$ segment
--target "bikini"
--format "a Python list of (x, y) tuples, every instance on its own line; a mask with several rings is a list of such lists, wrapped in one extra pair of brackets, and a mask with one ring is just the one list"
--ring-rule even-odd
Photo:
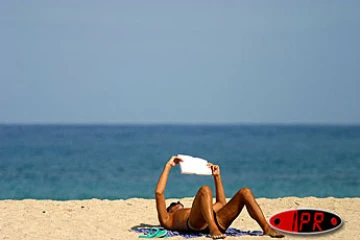
[[(210, 231), (210, 230), (208, 226), (206, 228), (202, 230), (196, 230), (191, 228), (189, 222), (189, 217), (186, 222), (187, 230), (188, 232), (192, 232), (209, 233)], [(217, 220), (216, 214), (214, 210), (214, 219), (215, 223), (220, 231), (223, 233), (225, 233), (226, 229), (224, 230), (219, 224)]]

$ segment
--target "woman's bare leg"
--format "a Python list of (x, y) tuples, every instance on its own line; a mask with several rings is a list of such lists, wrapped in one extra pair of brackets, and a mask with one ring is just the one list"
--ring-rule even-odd
[(218, 238), (225, 238), (225, 235), (221, 233), (214, 220), (213, 205), (212, 201), (213, 201), (211, 188), (207, 186), (202, 186), (199, 190), (194, 199), (190, 214), (189, 221), (190, 227), (195, 230), (199, 230), (200, 231), (204, 229), (208, 226), (210, 231), (210, 235), (211, 235), (213, 239)]
[(248, 188), (243, 188), (237, 192), (231, 200), (222, 208), (216, 213), (218, 222), (219, 222), (220, 226), (226, 229), (230, 226), (233, 221), (235, 220), (242, 210), (245, 205), (248, 212), (251, 217), (258, 222), (264, 233), (264, 235), (268, 235), (272, 237), (284, 237), (284, 235), (278, 233), (269, 226), (263, 214), (250, 189)]

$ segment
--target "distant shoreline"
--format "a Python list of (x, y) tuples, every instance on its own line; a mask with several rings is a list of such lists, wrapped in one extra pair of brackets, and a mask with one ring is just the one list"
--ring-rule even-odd
[[(150, 200), (155, 200), (155, 198), (132, 197), (126, 198), (101, 198), (93, 197), (95, 198), (74, 199), (62, 199), (40, 198), (39, 199), (35, 198), (13, 199), (0, 199), (0, 201), (25, 201), (29, 200), (34, 201), (57, 201), (61, 202), (74, 201), (87, 201), (91, 200), (108, 201), (116, 201), (121, 200), (126, 201), (135, 199)], [(358, 197), (338, 197), (330, 196), (324, 197), (306, 196), (302, 197), (294, 196), (274, 197), (275, 198), (265, 197), (257, 197), (255, 196), (256, 199), (260, 199), (275, 200), (291, 198), (306, 199), (306, 198), (323, 199), (339, 199), (337, 200), (345, 199), (349, 199), (360, 200), (360, 196)], [(192, 199), (195, 197), (166, 197), (165, 195), (166, 200), (168, 201), (172, 200), (185, 199)], [(230, 200), (230, 198), (227, 199)]]

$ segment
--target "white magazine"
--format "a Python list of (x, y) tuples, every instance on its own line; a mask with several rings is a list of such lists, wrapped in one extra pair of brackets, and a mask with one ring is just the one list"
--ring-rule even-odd
[(211, 167), (207, 166), (208, 161), (204, 159), (187, 155), (180, 155), (180, 153), (177, 157), (181, 158), (183, 160), (180, 164), (181, 173), (183, 174), (187, 174), (206, 175), (212, 175)]

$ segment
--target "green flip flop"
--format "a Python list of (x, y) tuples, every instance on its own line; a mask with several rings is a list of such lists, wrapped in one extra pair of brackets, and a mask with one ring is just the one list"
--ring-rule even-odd
[(139, 236), (139, 238), (167, 238), (166, 233), (167, 235), (167, 230), (165, 230), (157, 228), (151, 228), (148, 234)]

